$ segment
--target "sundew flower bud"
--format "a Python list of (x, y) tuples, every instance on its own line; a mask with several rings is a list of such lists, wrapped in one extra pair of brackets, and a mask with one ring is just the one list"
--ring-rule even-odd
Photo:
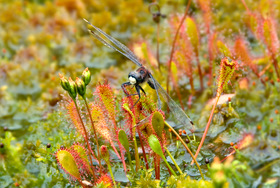
[(106, 164), (109, 160), (109, 156), (110, 158), (109, 153), (107, 146), (103, 145), (100, 147), (100, 149), (101, 157), (105, 160)]
[(69, 90), (70, 86), (69, 82), (63, 75), (59, 73), (60, 79), (60, 83), (63, 89), (67, 91)]
[(84, 97), (84, 96), (86, 92), (86, 86), (84, 81), (77, 77), (75, 82), (77, 87), (78, 94), (83, 97)]
[(74, 101), (77, 95), (77, 86), (75, 82), (70, 78), (68, 79), (69, 83), (69, 88), (68, 92), (70, 96)]
[(90, 83), (91, 79), (91, 74), (89, 70), (88, 69), (87, 67), (83, 72), (82, 75), (82, 79), (84, 82), (86, 86)]

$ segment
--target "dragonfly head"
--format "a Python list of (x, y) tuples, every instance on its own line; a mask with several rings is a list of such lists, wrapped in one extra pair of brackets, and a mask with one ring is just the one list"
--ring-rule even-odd
[(134, 71), (130, 72), (128, 76), (129, 82), (134, 85), (141, 84), (145, 82), (149, 77), (149, 71), (143, 67), (138, 68), (136, 71)]

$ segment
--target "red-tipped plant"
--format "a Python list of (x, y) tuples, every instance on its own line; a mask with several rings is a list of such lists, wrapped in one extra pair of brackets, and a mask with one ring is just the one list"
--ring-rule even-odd
[[(117, 127), (116, 116), (116, 109), (115, 98), (112, 90), (108, 84), (103, 84), (105, 85), (100, 85), (96, 88), (95, 95), (97, 95), (98, 99), (97, 105), (99, 106), (99, 113), (105, 114), (106, 116), (103, 115), (103, 119), (101, 120), (103, 124), (103, 125), (100, 124), (99, 128), (101, 133), (103, 128), (107, 129), (110, 133), (111, 136), (110, 143), (118, 156), (123, 163), (124, 169), (126, 172), (126, 166), (124, 156), (124, 149), (120, 142), (118, 138), (118, 134), (119, 128)], [(120, 151), (121, 156), (118, 153), (115, 147), (114, 146), (112, 138), (117, 141)], [(92, 114), (93, 117), (96, 114)], [(106, 118), (104, 117), (110, 117), (108, 118), (104, 119)]]
[[(230, 62), (227, 58), (223, 58), (221, 61), (219, 78), (217, 82), (218, 88), (217, 87), (217, 92), (215, 100), (215, 104), (214, 104), (207, 124), (203, 135), (197, 150), (195, 156), (194, 155), (195, 159), (198, 155), (206, 137), (207, 133), (211, 123), (215, 108), (224, 89), (225, 88), (226, 88), (228, 83), (234, 72), (237, 66), (237, 62), (235, 61), (234, 60)], [(195, 161), (192, 161), (192, 165), (193, 163)]]

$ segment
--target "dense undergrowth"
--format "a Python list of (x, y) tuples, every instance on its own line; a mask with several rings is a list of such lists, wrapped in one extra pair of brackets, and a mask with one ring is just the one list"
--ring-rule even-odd
[[(22, 1), (8, 1), (2, 0), (0, 8), (0, 182), (0, 187), (78, 187), (90, 183), (97, 187), (115, 186), (113, 180), (117, 186), (146, 187), (278, 187), (280, 172), (279, 152), (280, 146), (280, 117), (279, 113), (280, 101), (279, 38), (280, 3), (276, 0), (204, 1), (160, 1), (156, 5), (146, 1), (92, 1), (88, 0)], [(142, 94), (140, 102), (133, 106), (138, 97), (126, 97), (120, 87), (122, 83), (127, 82), (127, 74), (138, 67), (119, 54), (114, 52), (92, 37), (87, 31), (89, 27), (82, 18), (85, 18), (122, 42), (132, 50), (177, 103), (186, 111), (194, 123), (194, 130), (178, 124), (163, 101), (163, 109), (158, 111), (156, 92), (146, 84), (142, 86), (148, 95)], [(79, 77), (87, 66), (91, 73), (91, 80), (86, 87), (86, 93), (81, 97), (69, 96), (60, 85), (59, 73), (72, 78)], [(222, 64), (232, 65), (228, 62), (234, 62), (234, 70), (231, 74)], [(182, 138), (184, 144), (180, 142), (168, 126), (172, 126)], [(133, 125), (147, 117), (148, 121), (137, 128)], [(197, 164), (192, 164), (192, 158), (186, 147), (196, 156)], [(77, 107), (85, 124), (85, 131), (79, 118)], [(89, 112), (83, 99), (88, 101)], [(134, 89), (127, 88), (130, 93), (135, 93)], [(68, 157), (68, 161), (64, 164), (64, 156)], [(159, 7), (162, 15), (156, 14)], [(209, 126), (207, 134), (203, 131)], [(89, 113), (93, 120), (92, 124)]]

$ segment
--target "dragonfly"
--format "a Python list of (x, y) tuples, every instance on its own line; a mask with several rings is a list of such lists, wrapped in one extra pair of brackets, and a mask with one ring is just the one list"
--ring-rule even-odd
[(134, 105), (140, 100), (141, 95), (141, 91), (146, 94), (144, 90), (140, 85), (147, 82), (150, 87), (156, 91), (158, 102), (158, 108), (161, 109), (161, 103), (160, 96), (163, 98), (170, 110), (170, 111), (177, 121), (179, 123), (185, 126), (191, 130), (194, 130), (194, 123), (189, 117), (176, 103), (168, 94), (165, 90), (153, 76), (149, 70), (145, 67), (142, 64), (134, 53), (123, 44), (97, 27), (95, 26), (85, 19), (83, 20), (93, 28), (88, 30), (92, 35), (106, 46), (118, 52), (126, 57), (134, 63), (140, 67), (138, 69), (129, 73), (128, 78), (129, 81), (122, 84), (122, 88), (124, 92), (127, 96), (130, 96), (125, 87), (131, 85), (135, 87), (137, 93), (131, 95), (138, 95), (138, 99)]

